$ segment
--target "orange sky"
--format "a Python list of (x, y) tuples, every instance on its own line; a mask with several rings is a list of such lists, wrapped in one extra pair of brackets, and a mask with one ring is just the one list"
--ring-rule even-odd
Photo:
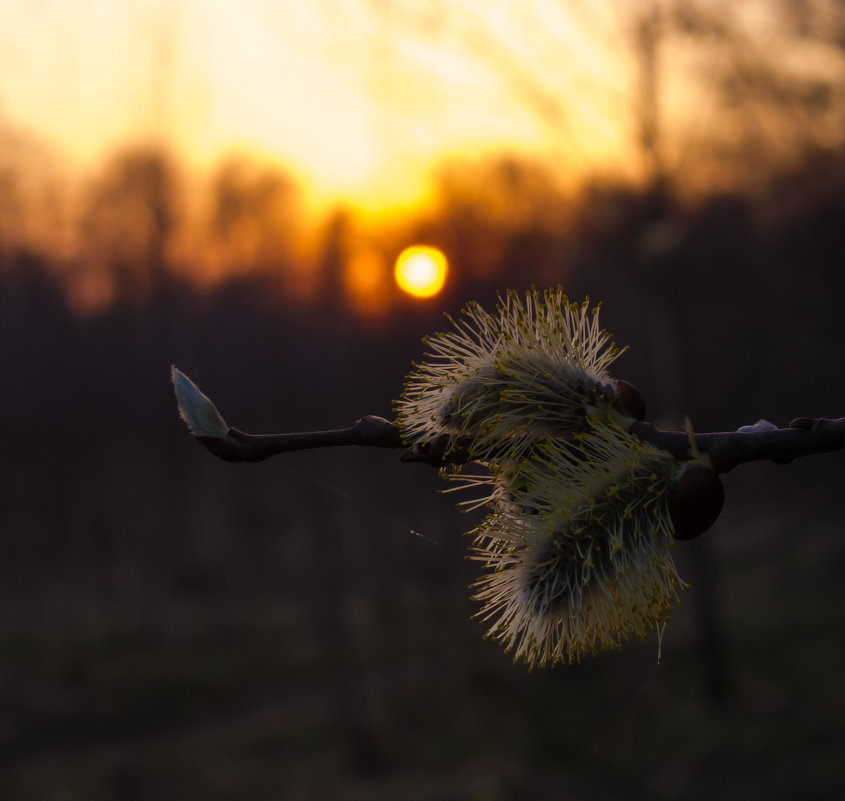
[[(411, 204), (425, 196), (432, 163), (445, 156), (482, 154), (498, 150), (520, 151), (549, 159), (565, 182), (599, 170), (637, 175), (635, 108), (639, 75), (632, 60), (634, 15), (662, 0), (622, 3), (606, 0), (443, 0), (422, 3), (409, 0), (0, 0), (0, 122), (39, 137), (78, 167), (91, 168), (122, 143), (156, 138), (173, 147), (186, 162), (201, 169), (234, 147), (276, 160), (302, 182), (308, 201), (318, 206), (341, 198), (362, 209), (381, 210)], [(712, 96), (702, 95), (688, 76), (714, 74), (707, 60), (691, 50), (687, 41), (661, 48), (661, 113), (672, 138), (693, 142), (707, 126), (726, 131)], [(766, 0), (745, 0), (740, 9), (763, 50), (808, 62), (804, 51), (782, 49)], [(729, 0), (700, 0), (715, 12)]]
[[(341, 196), (371, 209), (412, 202), (424, 193), (430, 163), (444, 154), (472, 154), (506, 147), (556, 157), (566, 151), (582, 166), (618, 162), (630, 144), (625, 122), (626, 77), (618, 44), (619, 22), (604, 3), (574, 4), (580, 14), (564, 14), (565, 3), (542, 1), (534, 3), (458, 0), (438, 4), (357, 0), (114, 0), (108, 3), (97, 0), (0, 0), (0, 120), (33, 132), (83, 167), (92, 166), (117, 144), (152, 136), (162, 137), (195, 165), (205, 166), (233, 146), (271, 157), (291, 168), (316, 202)], [(552, 120), (530, 97), (539, 87), (566, 111)]]

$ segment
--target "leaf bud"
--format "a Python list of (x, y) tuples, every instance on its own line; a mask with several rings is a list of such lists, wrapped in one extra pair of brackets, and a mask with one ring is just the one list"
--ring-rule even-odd
[(724, 502), (724, 489), (717, 473), (708, 467), (700, 464), (691, 464), (684, 468), (673, 490), (669, 508), (669, 512), (674, 528), (674, 538), (680, 540), (693, 539), (708, 530), (715, 522), (721, 512)]
[(646, 406), (644, 398), (636, 387), (628, 381), (620, 379), (613, 379), (612, 382), (614, 393), (612, 404), (615, 409), (621, 413), (638, 421), (644, 420), (646, 416)]

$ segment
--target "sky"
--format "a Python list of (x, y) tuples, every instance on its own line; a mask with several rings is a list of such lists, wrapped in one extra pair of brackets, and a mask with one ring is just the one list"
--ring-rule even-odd
[[(0, 0), (0, 126), (37, 138), (76, 170), (92, 170), (120, 146), (158, 142), (172, 149), (183, 163), (201, 172), (234, 151), (275, 161), (300, 182), (306, 203), (326, 207), (341, 201), (362, 210), (381, 211), (414, 207), (430, 192), (432, 169), (445, 158), (468, 159), (506, 151), (538, 158), (553, 166), (561, 183), (576, 186), (588, 174), (612, 173), (636, 180), (647, 167), (637, 143), (643, 69), (636, 57), (636, 25), (653, 9), (669, 9), (669, 0), (427, 0), (31, 0)], [(721, 52), (733, 61), (718, 64), (717, 50), (692, 47), (695, 36), (674, 35), (660, 40), (660, 113), (666, 141), (685, 150), (672, 156), (684, 169), (696, 163), (695, 148), (704, 137), (741, 137), (737, 114), (760, 131), (764, 118), (744, 100), (728, 110), (712, 90), (720, 76), (740, 75), (754, 59), (767, 58), (821, 75), (840, 109), (844, 53), (836, 33), (845, 23), (838, 0), (743, 0), (700, 0), (674, 7), (703, 9), (712, 28), (729, 30), (733, 45)], [(808, 4), (828, 10), (814, 17), (821, 28), (810, 37), (799, 32)], [(785, 9), (797, 9), (798, 35), (784, 40)], [(841, 137), (841, 115), (828, 114), (833, 138)], [(775, 129), (768, 139), (788, 151), (792, 144)]]
[(450, 0), (423, 4), (398, 0), (102, 0), (0, 0), (0, 123), (37, 136), (79, 169), (91, 168), (118, 145), (152, 139), (168, 143), (189, 165), (204, 168), (235, 148), (285, 164), (316, 202), (343, 198), (359, 206), (377, 208), (412, 204), (426, 193), (432, 164), (442, 157), (479, 155), (504, 149), (555, 159), (566, 152), (570, 171), (624, 160), (631, 143), (625, 121), (631, 90), (624, 64), (623, 20), (604, 2), (582, 3)]

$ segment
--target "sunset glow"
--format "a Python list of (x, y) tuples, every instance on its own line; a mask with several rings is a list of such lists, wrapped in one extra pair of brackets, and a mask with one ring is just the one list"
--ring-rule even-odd
[[(729, 189), (748, 160), (742, 155), (768, 152), (785, 160), (802, 151), (792, 140), (809, 130), (824, 149), (842, 140), (844, 53), (831, 37), (797, 35), (786, 17), (763, 0), (739, 4), (728, 21), (716, 0), (690, 5), (690, 17), (672, 17), (670, 3), (561, 2), (557, 0), (458, 0), (435, 6), (413, 2), (217, 0), (205, 3), (194, 0), (34, 0), (24, 3), (0, 0), (0, 175), (4, 158), (17, 169), (27, 158), (46, 175), (84, 184), (124, 150), (151, 146), (173, 162), (190, 213), (202, 217), (209, 175), (233, 156), (284, 173), (296, 186), (304, 220), (312, 222), (341, 205), (374, 226), (434, 210), (444, 199), (444, 173), (456, 165), (477, 165), (505, 159), (535, 163), (564, 194), (573, 198), (597, 179), (642, 186), (662, 171), (676, 176), (679, 191)], [(502, 218), (518, 214), (522, 199), (505, 195), (501, 214), (482, 186), (475, 198)], [(787, 64), (778, 86), (797, 88), (790, 93), (754, 90)], [(833, 9), (817, 30), (837, 30)], [(357, 282), (352, 296), (372, 298)], [(758, 165), (747, 166), (748, 175), (763, 174)], [(757, 105), (742, 98), (757, 91)], [(731, 29), (731, 36), (710, 33)]]
[[(190, 0), (100, 3), (93, 0), (72, 0), (56, 5), (38, 0), (25, 4), (0, 0), (5, 22), (0, 35), (0, 119), (58, 149), (74, 167), (88, 170), (106, 154), (130, 142), (158, 140), (192, 168), (205, 169), (233, 149), (283, 165), (303, 186), (310, 204), (324, 206), (340, 200), (368, 212), (418, 205), (431, 192), (431, 167), (444, 157), (471, 157), (505, 151), (554, 159), (565, 146), (583, 167), (619, 159), (628, 146), (616, 102), (619, 57), (595, 44), (587, 33), (607, 11), (567, 13), (545, 0), (529, 6), (499, 1), (483, 9), (471, 0), (455, 2), (435, 25), (412, 3), (398, 3), (381, 13), (355, 0), (330, 0), (321, 4), (242, 2), (195, 3)], [(532, 106), (530, 81), (542, 87), (551, 75), (558, 86), (548, 86), (566, 109), (565, 124), (553, 124)], [(524, 64), (520, 52), (532, 52), (531, 65)]]
[(447, 272), (447, 260), (443, 252), (434, 247), (417, 245), (406, 248), (397, 259), (395, 269), (395, 276), (398, 286), (407, 293), (418, 298), (427, 298), (435, 295), (442, 290), (445, 283)]

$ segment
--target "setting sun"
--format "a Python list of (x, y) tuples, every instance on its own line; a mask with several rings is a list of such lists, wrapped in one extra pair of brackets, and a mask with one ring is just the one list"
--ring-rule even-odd
[(444, 287), (447, 270), (447, 260), (443, 252), (434, 247), (417, 245), (406, 248), (397, 259), (395, 269), (396, 282), (401, 289), (409, 294), (419, 298), (427, 298), (435, 295)]

